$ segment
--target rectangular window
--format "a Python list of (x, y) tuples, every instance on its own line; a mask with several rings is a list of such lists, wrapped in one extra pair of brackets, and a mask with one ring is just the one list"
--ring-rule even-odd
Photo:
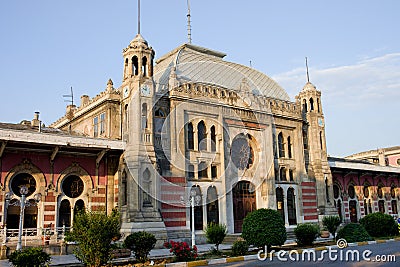
[(217, 179), (217, 166), (213, 165), (211, 167), (211, 173), (212, 179)]
[(195, 178), (194, 165), (190, 164), (188, 166), (188, 179), (193, 179)]
[(101, 113), (103, 114), (100, 114), (100, 135), (103, 135), (105, 132), (105, 124), (106, 126), (105, 119), (105, 113)]
[(98, 117), (95, 117), (93, 120), (93, 127), (94, 137), (98, 137), (99, 133), (98, 130)]

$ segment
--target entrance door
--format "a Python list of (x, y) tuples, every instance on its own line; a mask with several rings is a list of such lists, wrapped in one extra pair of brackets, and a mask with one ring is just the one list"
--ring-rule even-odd
[(234, 233), (242, 233), (242, 228), (243, 220), (250, 211), (256, 210), (256, 198), (255, 194), (254, 187), (250, 182), (246, 181), (242, 181), (237, 183), (233, 189), (233, 202), (234, 224)]

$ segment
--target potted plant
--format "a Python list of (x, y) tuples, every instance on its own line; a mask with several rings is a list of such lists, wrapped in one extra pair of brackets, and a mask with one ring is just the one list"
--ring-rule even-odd
[(330, 233), (326, 227), (325, 226), (321, 229), (320, 233), (320, 237), (323, 238), (329, 238), (330, 234)]

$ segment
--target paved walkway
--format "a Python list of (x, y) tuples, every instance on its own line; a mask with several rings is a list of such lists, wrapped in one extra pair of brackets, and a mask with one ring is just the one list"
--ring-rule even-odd
[[(72, 255), (51, 255), (52, 259), (50, 265), (51, 266), (79, 266), (80, 262), (76, 259), (74, 255), (70, 254)], [(162, 257), (169, 256), (173, 255), (169, 252), (169, 249), (162, 248), (164, 249), (153, 249), (150, 253), (150, 258), (157, 258)], [(210, 250), (213, 246), (212, 244), (204, 244), (200, 245), (197, 245), (198, 251), (199, 252), (206, 252)], [(0, 260), (0, 267), (8, 267), (12, 266), (9, 262), (8, 260)], [(231, 244), (221, 244), (218, 249), (229, 249), (231, 248)]]

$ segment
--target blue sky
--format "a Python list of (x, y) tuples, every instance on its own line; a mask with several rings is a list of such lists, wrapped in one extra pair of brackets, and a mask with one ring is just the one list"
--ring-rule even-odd
[[(192, 28), (192, 38), (194, 44), (227, 53), (226, 60), (254, 67), (276, 80), (289, 94), (292, 100), (306, 83), (305, 56), (309, 59), (310, 79), (323, 94), (322, 101), (326, 124), (328, 153), (333, 156), (343, 156), (370, 149), (399, 145), (400, 119), (398, 109), (400, 102), (400, 15), (400, 0), (346, 0), (273, 0), (191, 0)], [(134, 37), (137, 31), (137, 2), (133, 0), (14, 0), (0, 2), (0, 51), (1, 55), (0, 74), (1, 90), (0, 121), (17, 123), (24, 119), (32, 120), (34, 111), (40, 111), (42, 119), (47, 125), (64, 115), (66, 103), (61, 95), (68, 94), (72, 85), (75, 95), (75, 102), (79, 104), (81, 94), (88, 94), (91, 98), (105, 89), (109, 77), (114, 81), (114, 87), (120, 86), (122, 74), (122, 51)], [(185, 42), (187, 38), (186, 21), (187, 6), (185, 0), (141, 0), (141, 33), (155, 50), (157, 58)]]

